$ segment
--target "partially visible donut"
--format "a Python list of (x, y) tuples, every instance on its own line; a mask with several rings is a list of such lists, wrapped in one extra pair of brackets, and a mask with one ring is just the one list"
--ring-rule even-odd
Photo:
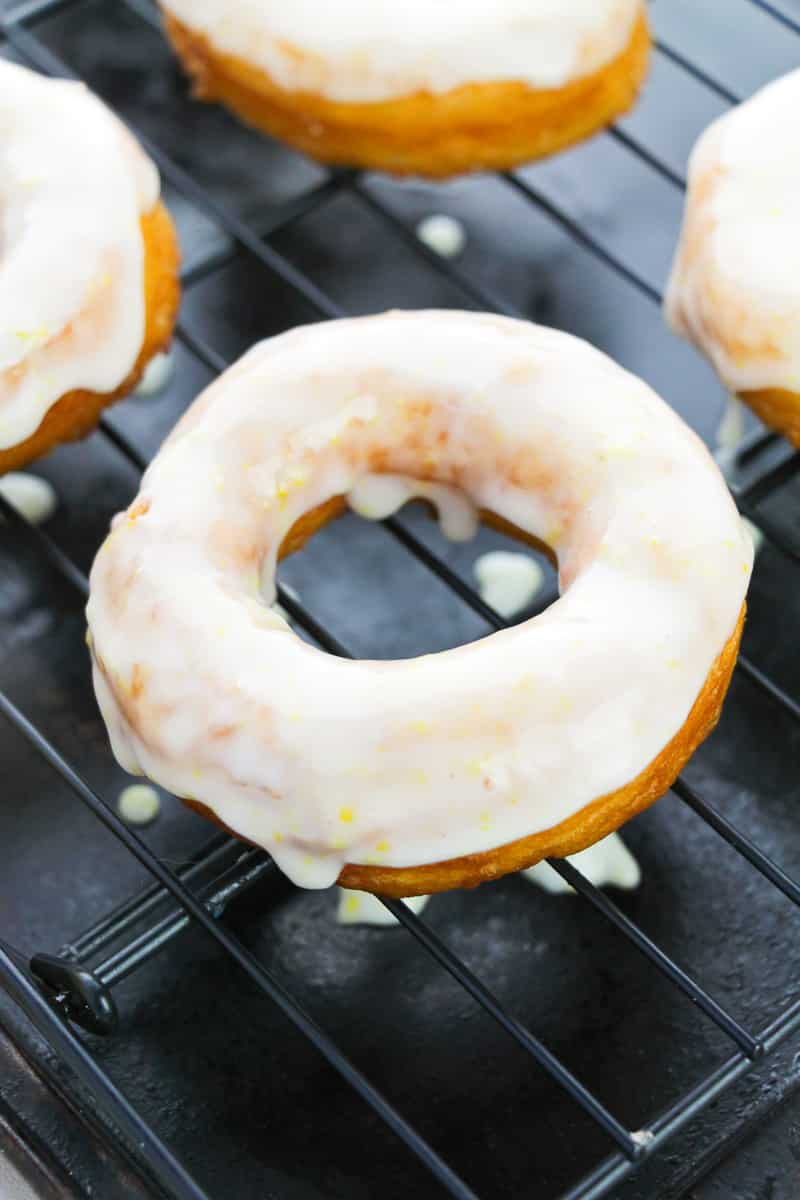
[(800, 153), (800, 73), (799, 69), (770, 84), (707, 128), (694, 147), (689, 164), (689, 183), (683, 227), (666, 294), (665, 313), (672, 328), (694, 342), (712, 362), (725, 386), (750, 406), (762, 420), (800, 447)]
[[(117, 519), (92, 568), (88, 617), (96, 694), (121, 766), (148, 776), (273, 854), (280, 867), (303, 886), (344, 885), (398, 896), (472, 885), (555, 854), (572, 854), (603, 836), (661, 795), (718, 718), (739, 643), (753, 549), (724, 482), (702, 442), (645, 385), (584, 343), (563, 333), (504, 318), (457, 312), (396, 313), (302, 328), (257, 346), (203, 393), (178, 424), (146, 472), (138, 497)], [(532, 620), (455, 650), (402, 662), (341, 661), (302, 642), (272, 608), (275, 562), (342, 509), (346, 495), (362, 514), (378, 516), (415, 489), (446, 511), (448, 528), (459, 538), (470, 532), (469, 505), (550, 548), (558, 561), (561, 599)]]
[(604, 127), (632, 105), (646, 70), (650, 42), (643, 0), (492, 0), (459, 0), (459, 4), (430, 0), (340, 0), (270, 0), (254, 5), (244, 0), (161, 0), (167, 33), (202, 98), (220, 100), (247, 122), (324, 162), (440, 177), (478, 169), (502, 169), (557, 152)]
[(81, 84), (47, 79), (10, 62), (0, 61), (0, 214), (0, 472), (19, 468), (63, 441), (82, 437), (94, 427), (103, 408), (135, 387), (147, 362), (170, 342), (179, 298), (177, 241), (171, 219), (159, 200), (158, 172), (117, 118)]

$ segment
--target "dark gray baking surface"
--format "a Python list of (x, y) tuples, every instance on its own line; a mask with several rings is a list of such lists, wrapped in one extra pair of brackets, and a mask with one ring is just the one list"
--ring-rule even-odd
[[(113, 1040), (91, 1042), (108, 1070), (215, 1197), (306, 1197), (438, 1196), (427, 1176), (326, 1066), (199, 933), (194, 932), (117, 989), (123, 1024)], [(336, 927), (333, 897), (285, 889), (259, 898), (235, 917), (242, 937), (483, 1197), (555, 1196), (612, 1149), (606, 1139), (403, 933)], [(731, 1045), (578, 899), (549, 898), (514, 878), (473, 893), (441, 896), (429, 905), (430, 922), (516, 1013), (628, 1124), (641, 1125), (727, 1057)], [(452, 212), (464, 221), (470, 238), (461, 266), (535, 317), (588, 337), (653, 383), (708, 440), (714, 435), (724, 397), (711, 372), (692, 350), (665, 332), (658, 310), (498, 180), (481, 178), (437, 187), (369, 179), (368, 186), (411, 222), (428, 212)], [(798, 997), (793, 908), (670, 795), (631, 825), (625, 836), (642, 863), (645, 883), (618, 903), (740, 1019), (757, 1030)], [(257, 223), (279, 202), (324, 177), (319, 169), (241, 129), (222, 113), (192, 103), (162, 41), (116, 3), (90, 0), (45, 26), (50, 44), (219, 196)], [(144, 881), (142, 872), (12, 734), (0, 725), (6, 799), (0, 809), (0, 933), (26, 951), (53, 950)], [(126, 779), (112, 763), (88, 679), (81, 601), (8, 528), (0, 529), (0, 683), (104, 794), (113, 798)], [(283, 571), (310, 609), (360, 655), (399, 656), (452, 645), (485, 633), (483, 626), (378, 528), (350, 518), (327, 530)], [(788, 871), (800, 872), (796, 794), (798, 731), (775, 707), (737, 678), (720, 728), (686, 774)], [(663, 282), (681, 210), (681, 197), (606, 137), (530, 171), (528, 176), (658, 287)], [(389, 307), (466, 303), (456, 289), (442, 283), (350, 196), (342, 196), (274, 241), (352, 313)], [(652, 15), (664, 37), (742, 94), (800, 61), (800, 42), (745, 0), (657, 0)], [(800, 1067), (794, 1042), (736, 1087), (618, 1195), (641, 1200), (679, 1195), (706, 1161), (792, 1089)], [(35, 469), (55, 483), (63, 503), (49, 530), (87, 568), (112, 514), (131, 498), (136, 476), (102, 438), (61, 450)], [(283, 285), (240, 258), (185, 297), (184, 317), (226, 354), (311, 315)], [(800, 693), (796, 646), (800, 601), (792, 570), (767, 546), (760, 556), (752, 589), (746, 649), (796, 696)], [(724, 104), (665, 60), (657, 59), (644, 98), (627, 126), (681, 170), (692, 139)], [(118, 405), (113, 419), (150, 452), (206, 378), (180, 349), (178, 374), (165, 396)], [(168, 799), (162, 820), (144, 836), (166, 860), (179, 863), (209, 833), (206, 825)], [(111, 1199), (109, 1178), (98, 1184), (98, 1164), (51, 1124), (48, 1136), (84, 1187)], [(0, 1017), (42, 1069), (69, 1083), (25, 1022), (0, 998)], [(188, 261), (221, 236), (184, 204), (175, 204)], [(405, 514), (466, 573), (474, 556), (499, 539), (485, 532), (471, 548), (446, 548), (418, 514)], [(790, 524), (799, 495), (782, 494), (773, 509)], [(783, 1167), (772, 1200), (796, 1195)], [(708, 1182), (694, 1192), (705, 1200), (719, 1198)]]

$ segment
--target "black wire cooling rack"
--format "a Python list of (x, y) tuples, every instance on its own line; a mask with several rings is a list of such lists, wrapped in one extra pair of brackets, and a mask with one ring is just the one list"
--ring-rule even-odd
[[(148, 848), (6, 693), (0, 692), (0, 713), (13, 728), (153, 878), (152, 885), (77, 934), (59, 955), (26, 956), (0, 940), (0, 983), (92, 1095), (101, 1111), (126, 1135), (166, 1193), (184, 1199), (200, 1200), (207, 1195), (104, 1070), (87, 1040), (74, 1027), (111, 1036), (116, 1030), (115, 985), (134, 973), (194, 921), (270, 1002), (276, 1006), (452, 1196), (475, 1200), (475, 1194), (403, 1113), (399, 1112), (304, 1009), (280, 979), (258, 961), (222, 919), (231, 901), (277, 870), (266, 854), (218, 834), (181, 868), (173, 870)], [(756, 1028), (743, 1025), (610, 899), (567, 862), (553, 861), (554, 869), (673, 985), (714, 1023), (730, 1043), (730, 1057), (661, 1113), (642, 1112), (638, 1128), (628, 1128), (532, 1031), (522, 1024), (429, 926), (398, 901), (383, 903), (421, 946), (590, 1117), (609, 1139), (612, 1152), (563, 1196), (563, 1200), (591, 1200), (605, 1195), (711, 1104), (757, 1061), (772, 1054), (800, 1025), (800, 998), (778, 1009)], [(526, 316), (500, 292), (480, 284), (430, 250), (352, 171), (335, 170), (273, 212), (267, 229), (241, 217), (215, 198), (154, 141), (137, 132), (168, 184), (227, 234), (231, 250), (217, 248), (189, 262), (182, 278), (186, 288), (210, 276), (241, 250), (268, 275), (277, 276), (322, 319), (345, 315), (343, 310), (315, 281), (280, 253), (269, 240), (341, 192), (354, 195), (433, 271), (481, 308)], [(779, 552), (798, 564), (800, 554), (780, 525), (761, 507), (800, 472), (800, 458), (771, 434), (756, 431), (740, 446), (737, 463), (749, 480), (735, 490), (736, 502)], [(647, 304), (660, 304), (659, 290), (542, 190), (517, 174), (508, 174), (504, 183), (546, 214), (570, 237), (636, 289)], [(800, 886), (695, 788), (679, 778), (673, 793), (795, 906), (800, 904)], [(42, 20), (77, 6), (81, 0), (38, 0), (14, 6), (0, 26), (5, 43), (23, 60), (49, 75), (72, 74), (36, 34)], [(406, 524), (389, 518), (383, 526), (495, 630), (506, 622)], [(0, 497), (1, 513), (75, 590), (86, 596), (88, 579), (57, 543)], [(325, 651), (347, 657), (350, 652), (305, 606), (293, 591), (279, 587), (279, 599), (294, 621)], [(683, 189), (685, 181), (669, 163), (623, 128), (611, 128), (609, 136), (673, 189)], [(800, 723), (800, 704), (744, 654), (736, 671), (793, 720)], [(227, 361), (184, 316), (175, 334), (191, 355), (213, 373), (226, 369)], [(728, 105), (740, 97), (663, 41), (656, 51)], [(138, 472), (147, 465), (142, 452), (106, 417), (100, 424), (103, 435)], [(800, 21), (784, 6), (748, 0), (792, 35), (800, 35)], [(158, 17), (147, 0), (119, 0), (141, 20), (154, 25)], [(164, 916), (155, 916), (171, 897), (176, 905)]]

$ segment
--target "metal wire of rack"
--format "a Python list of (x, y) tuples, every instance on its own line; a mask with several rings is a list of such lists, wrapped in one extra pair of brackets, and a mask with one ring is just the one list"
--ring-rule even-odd
[[(243, 848), (225, 834), (214, 837), (181, 868), (173, 870), (156, 857), (6, 694), (0, 691), (0, 714), (151, 875), (154, 883), (76, 936), (59, 954), (27, 957), (0, 940), (0, 983), (89, 1091), (112, 1122), (136, 1145), (154, 1177), (168, 1193), (184, 1200), (204, 1200), (204, 1191), (106, 1073), (72, 1026), (110, 1035), (116, 1027), (113, 987), (159, 952), (193, 922), (202, 927), (258, 989), (282, 1012), (455, 1198), (476, 1200), (475, 1194), (401, 1113), (379, 1092), (292, 995), (291, 991), (256, 959), (222, 920), (232, 899), (277, 870), (264, 851)], [(646, 1116), (638, 1129), (627, 1128), (470, 970), (428, 924), (397, 900), (383, 903), (433, 959), (584, 1109), (611, 1140), (611, 1153), (563, 1196), (561, 1200), (598, 1200), (752, 1067), (800, 1027), (800, 998), (756, 1030), (745, 1027), (570, 862), (551, 861), (555, 870), (708, 1018), (734, 1044), (727, 1060), (661, 1113)], [(395, 232), (432, 269), (480, 306), (512, 315), (525, 315), (505, 298), (478, 284), (424, 246), (404, 222), (362, 185), (357, 171), (331, 170), (321, 183), (288, 201), (266, 227), (257, 228), (224, 207), (158, 146), (136, 131), (168, 182), (225, 231), (233, 247), (253, 257), (265, 271), (275, 273), (323, 318), (344, 315), (337, 303), (271, 245), (268, 239), (340, 192), (349, 192)], [(682, 778), (672, 788), (681, 801), (797, 907), (800, 903), (800, 885)], [(661, 303), (660, 291), (528, 181), (511, 172), (504, 181), (652, 303)], [(760, 506), (800, 472), (800, 454), (788, 451), (734, 493), (740, 508), (790, 562), (800, 562), (800, 554)], [(79, 0), (32, 0), (16, 5), (0, 24), (0, 37), (25, 60), (48, 75), (72, 74), (36, 35), (36, 23)], [(496, 630), (508, 623), (404, 525), (391, 518), (382, 523), (389, 533)], [(0, 497), (0, 512), (81, 596), (88, 593), (87, 577), (59, 546)], [(292, 618), (321, 647), (334, 655), (349, 657), (348, 648), (328, 632), (292, 591), (279, 586), (279, 599)], [(608, 134), (673, 188), (683, 188), (685, 179), (627, 131), (614, 127)], [(736, 670), (799, 723), (800, 704), (744, 655)], [(657, 51), (731, 105), (740, 98), (668, 44), (658, 42)], [(182, 319), (175, 333), (189, 352), (214, 374), (229, 363)], [(145, 458), (107, 416), (101, 421), (101, 432), (137, 471), (145, 469)], [(216, 250), (186, 265), (182, 281), (187, 287), (212, 274), (234, 253)], [(754, 463), (779, 440), (763, 431), (750, 436), (739, 451), (740, 463)], [(767, 0), (748, 0), (793, 33), (800, 34), (800, 22)], [(157, 17), (147, 0), (118, 0), (140, 19), (157, 25)], [(170, 896), (177, 903), (164, 917), (151, 918)], [(86, 964), (121, 942), (91, 968)], [(144, 932), (131, 932), (149, 920)]]

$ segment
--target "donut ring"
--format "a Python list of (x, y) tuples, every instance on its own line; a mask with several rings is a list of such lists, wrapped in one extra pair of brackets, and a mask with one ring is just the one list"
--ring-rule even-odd
[(323, 162), (439, 178), (477, 169), (504, 169), (554, 153), (597, 132), (632, 106), (646, 71), (651, 42), (642, 1), (572, 0), (560, 11), (536, 12), (536, 3), (507, 0), (490, 5), (461, 5), (457, 16), (449, 8), (444, 28), (429, 4), (416, 3), (400, 23), (395, 5), (383, 0), (349, 0), (346, 11), (311, 0), (289, 6), (266, 5), (259, 14), (225, 0), (162, 0), (167, 35), (194, 83), (196, 96), (222, 102), (249, 124)]
[(63, 441), (84, 437), (95, 426), (102, 409), (134, 388), (149, 360), (169, 344), (179, 300), (177, 239), (170, 217), (159, 199), (158, 173), (116, 117), (82, 85), (43, 77), (4, 61), (0, 65), (0, 116), (9, 116), (0, 143), (4, 174), (0, 186), (0, 202), (4, 202), (7, 240), (0, 258), (0, 472), (18, 469)]
[[(454, 312), (393, 313), (306, 327), (258, 345), (200, 397), (176, 427), (145, 474), (139, 496), (117, 519), (92, 568), (88, 616), (95, 688), (117, 759), (127, 771), (143, 772), (243, 837), (269, 849), (282, 869), (303, 886), (343, 885), (390, 895), (408, 895), (474, 884), (590, 844), (657, 799), (716, 722), (737, 654), (753, 548), (717, 468), (696, 436), (643, 384), (577, 338), (506, 318)], [(342, 509), (348, 494), (361, 512), (370, 487), (381, 493), (398, 478), (414, 477), (441, 507), (465, 493), (485, 517), (554, 548), (562, 597), (539, 617), (456, 650), (393, 663), (337, 660), (303, 643), (271, 608), (275, 562)]]
[(709, 126), (692, 151), (683, 227), (666, 294), (665, 313), (671, 328), (691, 340), (712, 362), (725, 386), (753, 409), (760, 419), (800, 447), (800, 231), (797, 202), (800, 191), (800, 159), (785, 149), (800, 140), (800, 73), (800, 69), (774, 82)]

